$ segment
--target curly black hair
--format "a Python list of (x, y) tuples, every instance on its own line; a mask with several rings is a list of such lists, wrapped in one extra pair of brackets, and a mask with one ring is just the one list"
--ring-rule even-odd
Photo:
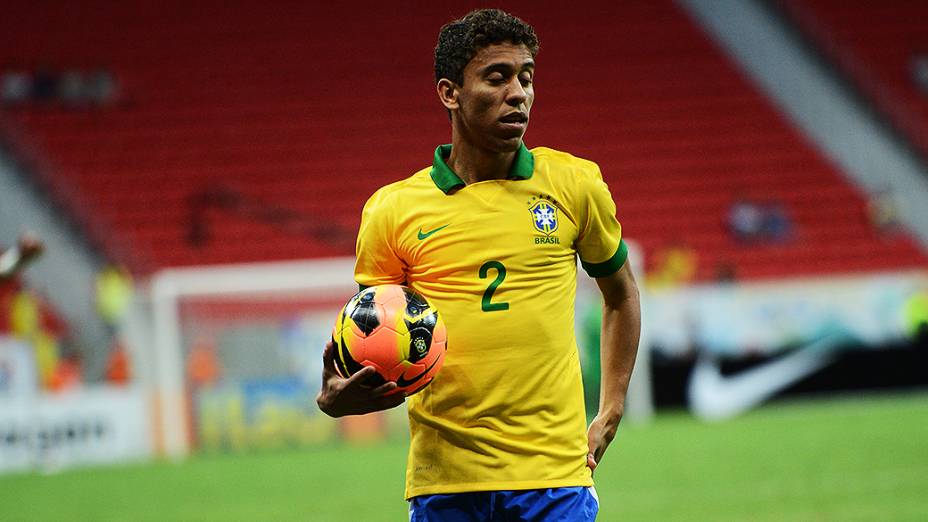
[(447, 23), (441, 28), (435, 50), (435, 82), (447, 78), (459, 85), (463, 84), (463, 70), (479, 49), (495, 44), (507, 42), (517, 45), (525, 45), (534, 58), (539, 50), (538, 39), (532, 26), (517, 17), (498, 9), (480, 9), (472, 11), (460, 19)]

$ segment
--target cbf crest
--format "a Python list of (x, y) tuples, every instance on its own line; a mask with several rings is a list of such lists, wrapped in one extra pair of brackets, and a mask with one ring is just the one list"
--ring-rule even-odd
[(540, 199), (532, 204), (528, 209), (532, 216), (535, 229), (547, 236), (549, 236), (558, 229), (558, 222), (557, 207), (550, 202), (544, 199)]

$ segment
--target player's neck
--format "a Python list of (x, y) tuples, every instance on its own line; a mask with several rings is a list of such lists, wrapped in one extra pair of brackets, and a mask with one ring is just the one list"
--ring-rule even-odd
[(515, 151), (502, 153), (478, 147), (453, 135), (451, 152), (445, 163), (466, 185), (481, 181), (496, 179), (506, 179), (511, 169), (516, 153)]

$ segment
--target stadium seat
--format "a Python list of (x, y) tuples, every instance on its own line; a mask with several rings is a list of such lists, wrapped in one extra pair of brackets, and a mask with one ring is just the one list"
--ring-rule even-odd
[(920, 55), (928, 62), (928, 35), (924, 20), (928, 18), (928, 3), (917, 1), (893, 2), (864, 1), (846, 2), (837, 0), (780, 0), (779, 3), (787, 14), (825, 56), (857, 86), (862, 94), (879, 110), (928, 158), (928, 89), (918, 87), (913, 74), (914, 59)]
[[(214, 11), (174, 0), (154, 8), (135, 1), (77, 13), (28, 2), (15, 4), (0, 25), (0, 64), (13, 60), (35, 67), (48, 62), (63, 68), (109, 68), (121, 83), (124, 100), (117, 106), (88, 111), (49, 107), (12, 109), (3, 114), (51, 165), (53, 189), (68, 194), (67, 204), (116, 232), (106, 240), (130, 245), (148, 270), (168, 266), (244, 262), (354, 254), (349, 241), (313, 237), (221, 207), (204, 210), (210, 237), (201, 244), (190, 243), (191, 199), (210, 190), (225, 189), (253, 205), (265, 205), (351, 234), (357, 228), (364, 200), (379, 186), (402, 178), (429, 164), (434, 146), (448, 140), (447, 116), (434, 97), (431, 76), (434, 32), (449, 16), (445, 5), (426, 6), (413, 17), (382, 5), (363, 10), (295, 4), (279, 11), (237, 2)], [(526, 139), (529, 146), (544, 145), (597, 160), (616, 200), (625, 235), (641, 242), (649, 259), (664, 246), (681, 240), (699, 252), (698, 280), (711, 280), (722, 265), (733, 264), (738, 277), (749, 279), (893, 269), (926, 265), (925, 253), (906, 234), (885, 238), (866, 221), (866, 198), (791, 125), (687, 15), (670, 1), (631, 3), (620, 10), (608, 3), (569, 15), (528, 1), (510, 7), (535, 25), (542, 39), (532, 125)], [(728, 209), (740, 196), (783, 205), (793, 225), (792, 239), (771, 245), (741, 244), (730, 235), (727, 224)], [(879, 255), (861, 256), (862, 245), (879, 245)], [(183, 9), (184, 18), (162, 15)], [(332, 50), (333, 37), (345, 44)]]

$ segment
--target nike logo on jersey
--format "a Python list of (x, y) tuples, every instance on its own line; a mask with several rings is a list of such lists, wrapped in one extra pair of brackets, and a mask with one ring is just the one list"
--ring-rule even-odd
[(423, 240), (427, 238), (450, 225), (451, 224), (446, 224), (446, 225), (439, 227), (427, 232), (422, 231), (421, 226), (418, 232), (418, 239)]

